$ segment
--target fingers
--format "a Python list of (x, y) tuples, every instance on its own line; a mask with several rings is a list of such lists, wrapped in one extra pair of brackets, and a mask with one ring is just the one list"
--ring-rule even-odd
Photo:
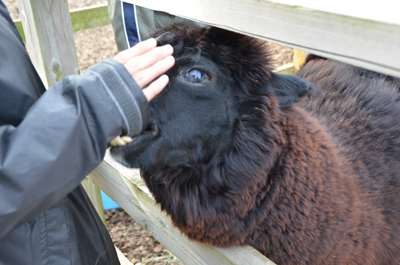
[[(142, 88), (149, 84), (150, 82), (170, 69), (175, 63), (175, 59), (172, 57), (173, 49), (171, 45), (167, 45), (160, 47), (156, 47), (157, 43), (155, 39), (150, 39), (135, 45), (135, 46), (116, 55), (114, 59), (125, 66), (128, 71), (140, 88)], [(169, 80), (167, 76), (163, 75), (152, 83), (145, 89), (143, 91), (148, 101), (154, 98), (167, 84)], [(115, 139), (113, 144), (118, 144), (119, 139)]]
[(158, 61), (154, 64), (151, 66), (132, 75), (132, 76), (137, 84), (138, 84), (140, 88), (142, 88), (148, 84), (157, 77), (164, 73), (168, 70), (174, 65), (175, 61), (174, 57), (170, 56), (168, 56), (162, 60)]
[(157, 43), (155, 39), (153, 38), (148, 39), (148, 40), (141, 42), (137, 44), (131, 48), (123, 51), (117, 54), (113, 59), (124, 65), (130, 60), (135, 57), (139, 56), (146, 53), (156, 47)]
[(173, 49), (171, 45), (166, 45), (161, 47), (157, 47), (148, 52), (141, 55), (127, 62), (125, 65), (129, 72), (132, 76), (137, 72), (145, 69), (151, 66), (160, 60), (164, 59), (168, 56), (172, 55), (173, 51)]
[(148, 102), (151, 100), (165, 88), (169, 81), (169, 79), (167, 75), (163, 75), (154, 81), (146, 88), (142, 90)]

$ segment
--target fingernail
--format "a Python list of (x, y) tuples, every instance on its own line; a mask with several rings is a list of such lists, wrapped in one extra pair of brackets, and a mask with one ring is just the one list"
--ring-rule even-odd
[(168, 82), (169, 78), (166, 74), (164, 74), (160, 77), (160, 81), (161, 80), (164, 82)]
[(157, 44), (156, 40), (154, 38), (150, 38), (142, 42), (144, 44), (148, 47), (155, 47)]
[(175, 58), (174, 57), (170, 55), (171, 56), (168, 56), (164, 59), (166, 64), (170, 65), (174, 65), (175, 61)]
[(167, 53), (172, 54), (173, 52), (173, 47), (169, 44), (162, 46), (162, 49)]

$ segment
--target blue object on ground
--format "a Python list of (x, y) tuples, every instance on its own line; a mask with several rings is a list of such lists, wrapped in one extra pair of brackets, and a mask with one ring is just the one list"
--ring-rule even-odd
[(120, 209), (120, 206), (114, 201), (106, 194), (105, 194), (102, 190), (101, 193), (103, 205), (104, 210), (115, 209)]

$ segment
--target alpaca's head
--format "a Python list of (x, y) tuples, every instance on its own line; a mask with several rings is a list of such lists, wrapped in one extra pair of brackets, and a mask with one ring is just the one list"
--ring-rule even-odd
[(110, 153), (121, 163), (130, 167), (140, 167), (189, 166), (210, 161), (212, 157), (228, 149), (235, 134), (235, 122), (239, 116), (245, 115), (241, 109), (241, 105), (246, 99), (261, 95), (278, 98), (280, 108), (289, 107), (302, 96), (308, 93), (310, 84), (298, 78), (291, 76), (273, 74), (271, 70), (271, 59), (263, 41), (254, 38), (216, 28), (203, 29), (205, 28), (189, 29), (180, 26), (172, 25), (154, 34), (159, 46), (170, 44), (174, 47), (175, 66), (166, 73), (170, 79), (168, 86), (155, 98), (150, 103), (152, 121), (148, 130), (139, 136), (129, 145), (112, 149)]

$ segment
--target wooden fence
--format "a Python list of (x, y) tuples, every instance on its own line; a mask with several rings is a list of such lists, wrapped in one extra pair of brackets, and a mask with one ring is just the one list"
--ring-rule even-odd
[[(387, 12), (383, 16), (379, 6), (361, 2), (358, 7), (350, 10), (346, 7), (354, 5), (355, 1), (334, 1), (330, 4), (323, 1), (297, 0), (294, 6), (294, 0), (183, 0), (126, 0), (129, 2), (156, 10), (162, 11), (264, 39), (308, 52), (349, 63), (394, 76), (400, 77), (400, 55), (397, 51), (400, 46), (400, 18), (395, 11), (396, 1), (383, 0), (379, 2)], [(132, 216), (142, 226), (186, 265), (195, 264), (274, 264), (248, 245), (231, 248), (219, 248), (188, 241), (186, 237), (173, 227), (170, 219), (155, 202), (138, 174), (137, 170), (127, 169), (117, 163), (107, 154), (103, 163), (96, 168), (88, 177)], [(69, 12), (66, 1), (36, 0), (18, 0), (22, 21), (16, 21), (17, 27), (26, 40), (29, 52), (36, 68), (45, 84), (49, 87), (65, 76), (79, 73), (72, 33), (76, 31), (109, 24), (107, 6), (103, 5)], [(292, 74), (304, 58), (304, 52), (296, 51), (297, 62), (279, 68), (278, 72)], [(96, 188), (91, 198), (95, 202), (99, 202)], [(89, 185), (88, 191), (94, 189)]]
[(354, 0), (321, 1), (313, 0), (168, 0), (124, 0), (128, 2), (159, 11), (164, 11), (172, 14), (230, 30), (253, 36), (318, 55), (334, 59), (400, 78), (400, 55), (398, 51), (400, 46), (400, 17), (398, 13), (400, 2), (391, 0), (370, 1)]

